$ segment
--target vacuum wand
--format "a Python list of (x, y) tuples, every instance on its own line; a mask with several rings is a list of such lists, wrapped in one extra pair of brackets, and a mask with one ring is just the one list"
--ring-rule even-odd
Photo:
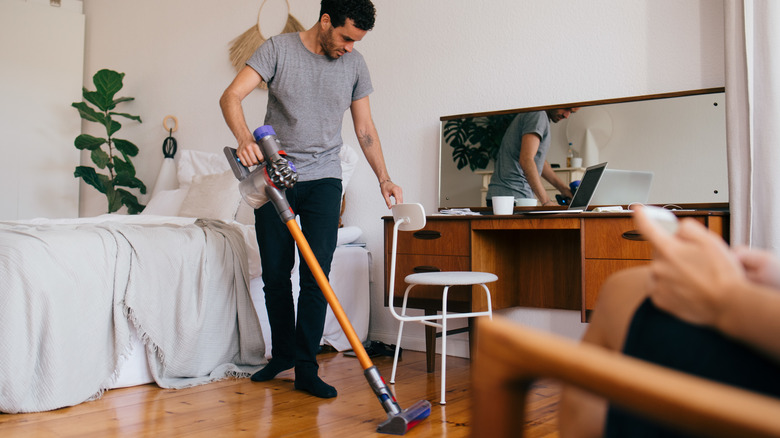
[(239, 185), (244, 198), (254, 209), (270, 200), (293, 237), (303, 258), (309, 267), (364, 370), (364, 375), (388, 416), (386, 420), (376, 427), (377, 432), (398, 435), (403, 435), (410, 429), (430, 415), (431, 405), (428, 400), (420, 400), (406, 410), (402, 410), (378, 370), (373, 364), (347, 316), (305, 237), (295, 220), (295, 216), (284, 194), (284, 190), (291, 187), (298, 180), (294, 165), (287, 159), (271, 126), (266, 125), (255, 130), (254, 134), (265, 160), (265, 165), (249, 173), (236, 157), (234, 149), (225, 148), (226, 155), (236, 177), (241, 181)]
[(296, 221), (290, 219), (286, 224), (298, 246), (299, 250), (313, 274), (333, 312), (347, 337), (363, 369), (366, 379), (388, 415), (388, 419), (377, 427), (377, 432), (398, 435), (403, 435), (410, 429), (430, 415), (431, 405), (428, 400), (421, 400), (406, 410), (402, 410), (378, 370), (373, 364), (344, 311), (340, 304), (323, 271)]

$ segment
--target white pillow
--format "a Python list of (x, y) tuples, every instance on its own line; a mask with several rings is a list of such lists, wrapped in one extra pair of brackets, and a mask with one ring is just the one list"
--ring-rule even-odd
[(359, 227), (355, 226), (347, 226), (338, 229), (337, 246), (338, 246), (355, 242), (362, 235), (362, 231)]
[(186, 188), (182, 189), (157, 191), (151, 198), (144, 209), (140, 214), (144, 215), (177, 216), (187, 192)]
[(244, 200), (242, 199), (239, 204), (236, 214), (235, 220), (240, 223), (246, 225), (254, 225), (255, 223), (254, 209)]
[(185, 187), (190, 184), (195, 176), (202, 175), (220, 174), (231, 168), (224, 154), (191, 150), (181, 150), (177, 156), (177, 176), (180, 188)]
[(345, 191), (359, 161), (359, 155), (352, 147), (346, 144), (343, 144), (339, 154), (341, 160), (342, 174), (342, 182), (343, 190)]
[(241, 196), (238, 187), (238, 181), (230, 170), (222, 173), (206, 175), (196, 175), (193, 179), (186, 195), (177, 216), (216, 219), (228, 222), (234, 220)]

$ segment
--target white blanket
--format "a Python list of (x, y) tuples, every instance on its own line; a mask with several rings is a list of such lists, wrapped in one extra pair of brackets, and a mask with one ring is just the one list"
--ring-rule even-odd
[(130, 323), (134, 324), (144, 341), (155, 380), (162, 387), (177, 388), (201, 384), (233, 375), (247, 376), (265, 363), (261, 329), (248, 292), (249, 276), (244, 238), (237, 228), (220, 222), (200, 220), (194, 224), (136, 224), (97, 221), (91, 224), (0, 223), (0, 411), (12, 413), (48, 410), (74, 405), (99, 396), (113, 381), (130, 345)]

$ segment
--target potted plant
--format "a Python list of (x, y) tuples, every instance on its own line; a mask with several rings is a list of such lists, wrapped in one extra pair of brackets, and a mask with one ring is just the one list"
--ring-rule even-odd
[(453, 159), (459, 169), (468, 165), (472, 171), (486, 168), (491, 159), (495, 159), (507, 128), (516, 115), (512, 114), (497, 115), (447, 120), (444, 126), (444, 139), (453, 149), (452, 153)]
[(114, 137), (122, 126), (115, 118), (120, 117), (141, 122), (141, 117), (114, 111), (118, 104), (134, 100), (134, 97), (121, 97), (115, 98), (115, 94), (122, 88), (124, 74), (103, 68), (92, 77), (96, 90), (92, 92), (83, 87), (83, 102), (75, 102), (71, 105), (78, 110), (82, 119), (104, 125), (107, 137), (97, 137), (87, 134), (77, 136), (74, 143), (77, 149), (91, 151), (91, 160), (99, 169), (105, 169), (107, 173), (98, 173), (95, 168), (88, 166), (76, 166), (74, 177), (81, 178), (106, 196), (108, 201), (108, 212), (113, 213), (125, 205), (129, 214), (136, 214), (142, 211), (145, 206), (139, 203), (137, 197), (123, 187), (139, 189), (141, 194), (146, 194), (146, 186), (137, 177), (131, 158), (138, 154), (138, 148), (131, 141)]

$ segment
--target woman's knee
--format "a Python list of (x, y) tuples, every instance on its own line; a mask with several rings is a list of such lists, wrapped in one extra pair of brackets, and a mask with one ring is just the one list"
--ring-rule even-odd
[(615, 350), (622, 349), (628, 327), (636, 310), (647, 296), (647, 283), (650, 279), (650, 271), (648, 266), (641, 266), (620, 271), (609, 277), (600, 290), (598, 299), (588, 328), (584, 337), (583, 341), (600, 345)]

